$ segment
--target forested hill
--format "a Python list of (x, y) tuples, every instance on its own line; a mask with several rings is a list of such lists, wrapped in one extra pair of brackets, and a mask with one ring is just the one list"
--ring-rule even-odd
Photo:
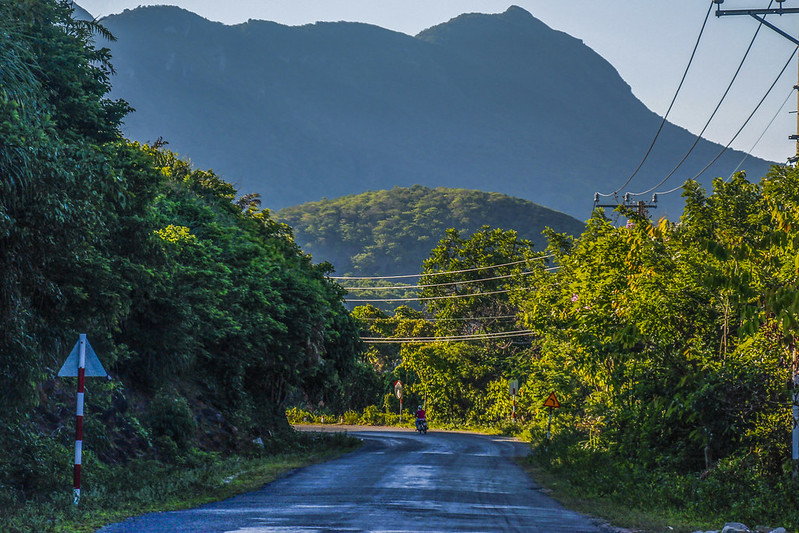
[[(130, 10), (102, 19), (119, 41), (110, 44), (116, 69), (112, 94), (129, 102), (138, 111), (126, 119), (123, 130), (130, 138), (145, 141), (163, 137), (173, 150), (233, 181), (243, 191), (261, 193), (266, 208), (277, 209), (310, 201), (416, 184), (492, 191), (524, 198), (582, 219), (589, 217), (594, 192), (615, 191), (639, 163), (662, 120), (638, 101), (614, 68), (579, 40), (552, 29), (518, 6), (496, 15), (467, 14), (429, 29), (415, 37), (360, 23), (320, 23), (296, 27), (255, 20), (233, 26), (211, 22), (185, 10), (162, 6)], [(667, 123), (650, 158), (631, 186), (640, 191), (651, 187), (673, 168), (694, 141), (694, 134)], [(668, 189), (693, 176), (719, 153), (721, 146), (703, 140), (668, 184)], [(728, 176), (744, 156), (730, 150), (702, 178), (706, 186), (714, 176)], [(678, 193), (661, 198), (658, 215), (668, 213), (674, 220), (683, 210)], [(764, 160), (748, 159), (745, 166), (751, 176), (763, 176), (768, 166)]]
[(275, 217), (293, 227), (297, 243), (317, 261), (330, 261), (339, 273), (357, 275), (384, 275), (416, 273), (420, 271), (422, 262), (451, 227), (467, 235), (484, 226), (516, 230), (520, 237), (532, 241), (538, 250), (543, 250), (547, 244), (541, 232), (548, 226), (557, 232), (580, 235), (585, 225), (572, 217), (525, 200), (504, 195), (464, 189), (430, 188), (417, 185), (409, 188), (396, 188), (303, 204), (278, 211)]

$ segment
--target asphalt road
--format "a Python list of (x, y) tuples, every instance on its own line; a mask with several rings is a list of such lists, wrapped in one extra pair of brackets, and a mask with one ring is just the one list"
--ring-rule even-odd
[(361, 449), (333, 461), (301, 469), (256, 491), (189, 510), (145, 515), (101, 528), (102, 533), (163, 532), (238, 533), (287, 532), (342, 532), (365, 531), (385, 532), (520, 531), (542, 533), (599, 533), (603, 530), (587, 518), (564, 508), (541, 491), (539, 486), (512, 461), (512, 457), (527, 454), (527, 445), (506, 438), (465, 433), (431, 431), (424, 435), (402, 430), (361, 430), (350, 432), (366, 442)]

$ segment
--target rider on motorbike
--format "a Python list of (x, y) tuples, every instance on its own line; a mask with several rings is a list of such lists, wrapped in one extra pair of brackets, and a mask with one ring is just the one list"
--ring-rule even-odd
[(416, 426), (417, 430), (420, 430), (420, 424), (425, 423), (426, 423), (426, 413), (422, 406), (423, 405), (419, 405), (416, 414)]

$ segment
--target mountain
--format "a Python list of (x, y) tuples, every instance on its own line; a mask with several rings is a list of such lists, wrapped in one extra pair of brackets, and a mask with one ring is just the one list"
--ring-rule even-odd
[[(524, 198), (585, 220), (590, 212), (594, 191), (609, 192), (620, 186), (640, 161), (662, 120), (636, 99), (615, 68), (576, 38), (552, 29), (518, 6), (496, 15), (466, 14), (424, 31), (415, 37), (360, 23), (319, 23), (296, 27), (255, 20), (232, 26), (212, 22), (177, 7), (140, 7), (101, 20), (119, 40), (110, 44), (116, 72), (111, 96), (125, 99), (137, 110), (126, 119), (125, 134), (133, 139), (152, 142), (162, 136), (173, 150), (192, 159), (200, 168), (212, 167), (245, 193), (260, 192), (265, 206), (274, 209), (320, 199), (414, 184), (493, 191)], [(694, 141), (694, 134), (667, 123), (651, 156), (630, 187), (632, 191), (646, 190), (672, 169)], [(670, 188), (693, 176), (720, 151), (721, 146), (701, 140), (691, 156), (664, 188)], [(729, 150), (704, 174), (706, 185), (713, 176), (728, 175), (745, 156)], [(679, 192), (660, 198), (659, 214), (680, 215), (682, 204)], [(750, 157), (745, 167), (753, 177), (765, 173), (770, 163)]]
[(329, 261), (343, 275), (383, 275), (419, 273), (424, 260), (443, 237), (447, 228), (456, 228), (466, 237), (485, 224), (494, 228), (517, 230), (520, 237), (531, 240), (540, 251), (548, 244), (541, 233), (547, 226), (559, 233), (579, 235), (585, 226), (576, 219), (525, 200), (504, 195), (464, 189), (430, 188), (416, 185), (412, 187), (379, 191), (308, 203), (283, 209), (275, 213), (275, 218), (294, 228), (295, 240), (303, 250), (310, 253), (316, 262)]
[(74, 3), (72, 5), (73, 11), (72, 16), (74, 20), (92, 21), (95, 19), (90, 13), (80, 6)]

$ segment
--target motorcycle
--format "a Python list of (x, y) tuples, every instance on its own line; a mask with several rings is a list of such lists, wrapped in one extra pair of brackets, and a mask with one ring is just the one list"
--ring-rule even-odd
[(417, 431), (421, 434), (426, 434), (426, 433), (428, 429), (428, 425), (425, 418), (417, 418), (416, 421), (416, 427)]

